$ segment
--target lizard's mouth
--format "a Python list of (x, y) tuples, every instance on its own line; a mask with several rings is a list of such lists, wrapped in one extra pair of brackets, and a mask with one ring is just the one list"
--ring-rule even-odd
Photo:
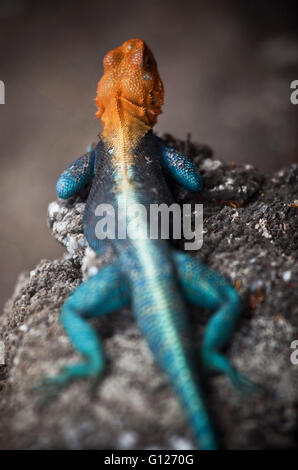
[(149, 122), (150, 122), (151, 125), (154, 125), (156, 121), (158, 115), (162, 112), (160, 107), (157, 107), (157, 105), (154, 109), (152, 108), (146, 110), (146, 114)]

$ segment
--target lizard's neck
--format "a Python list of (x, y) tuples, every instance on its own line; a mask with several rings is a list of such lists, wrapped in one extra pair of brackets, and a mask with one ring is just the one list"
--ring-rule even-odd
[(130, 190), (134, 187), (134, 180), (132, 167), (134, 162), (134, 155), (133, 151), (137, 146), (141, 139), (151, 128), (150, 122), (144, 108), (129, 101), (122, 97), (115, 97), (114, 99), (110, 99), (108, 107), (106, 107), (101, 117), (103, 124), (103, 130), (101, 134), (103, 141), (107, 144), (115, 170), (115, 177), (117, 180), (118, 188), (118, 192)]
[(112, 154), (116, 160), (117, 160), (129, 155), (138, 144), (140, 140), (152, 127), (145, 109), (142, 107), (127, 100), (123, 97), (119, 96), (109, 100), (109, 105), (104, 111), (101, 117), (103, 125), (102, 138), (112, 150)]

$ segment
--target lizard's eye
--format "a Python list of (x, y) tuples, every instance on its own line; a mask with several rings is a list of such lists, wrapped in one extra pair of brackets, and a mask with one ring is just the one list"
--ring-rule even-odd
[(143, 65), (146, 70), (151, 70), (152, 68), (152, 61), (150, 56), (146, 55), (144, 59)]

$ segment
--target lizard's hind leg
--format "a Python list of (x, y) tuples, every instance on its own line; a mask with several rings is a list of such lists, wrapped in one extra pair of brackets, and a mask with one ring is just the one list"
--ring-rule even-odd
[(63, 326), (76, 350), (84, 357), (84, 361), (63, 368), (58, 376), (45, 378), (41, 385), (36, 387), (37, 390), (50, 389), (54, 392), (63, 387), (71, 381), (80, 378), (85, 378), (94, 379), (98, 378), (104, 367), (104, 358), (100, 340), (97, 334), (91, 326), (87, 323), (87, 318), (103, 315), (116, 310), (126, 305), (129, 301), (129, 290), (125, 279), (121, 273), (118, 264), (114, 264), (104, 267), (99, 273), (80, 285), (70, 296), (66, 301), (62, 308), (60, 319)]
[(174, 258), (179, 280), (185, 296), (188, 301), (204, 308), (215, 310), (215, 312), (207, 324), (203, 339), (201, 351), (201, 356), (202, 364), (205, 370), (213, 370), (225, 373), (229, 378), (237, 389), (244, 393), (256, 391), (257, 387), (247, 378), (238, 372), (228, 359), (220, 351), (227, 342), (233, 331), (237, 320), (242, 310), (240, 299), (237, 293), (224, 278), (211, 269), (196, 260), (189, 255), (182, 252), (174, 252)]

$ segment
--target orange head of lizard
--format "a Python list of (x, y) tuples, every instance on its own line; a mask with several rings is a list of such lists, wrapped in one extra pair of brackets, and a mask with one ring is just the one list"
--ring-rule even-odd
[(98, 110), (95, 116), (101, 118), (104, 126), (108, 127), (119, 120), (124, 121), (128, 124), (127, 120), (134, 123), (139, 123), (150, 128), (154, 126), (161, 111), (164, 95), (163, 85), (159, 76), (157, 65), (152, 53), (143, 40), (139, 39), (131, 39), (122, 44), (121, 46), (107, 53), (103, 61), (104, 73), (98, 84), (96, 102)]

